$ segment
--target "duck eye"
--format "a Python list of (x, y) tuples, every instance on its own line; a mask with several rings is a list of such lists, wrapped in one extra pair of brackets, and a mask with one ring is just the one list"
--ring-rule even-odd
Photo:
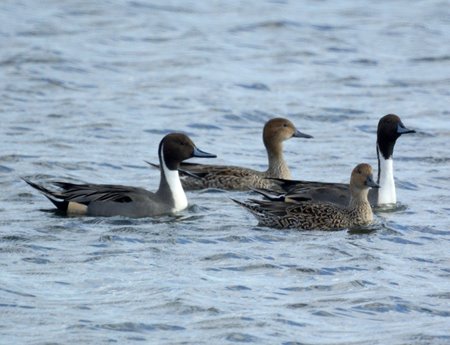
[(289, 126), (285, 123), (284, 122), (283, 127), (287, 127)]

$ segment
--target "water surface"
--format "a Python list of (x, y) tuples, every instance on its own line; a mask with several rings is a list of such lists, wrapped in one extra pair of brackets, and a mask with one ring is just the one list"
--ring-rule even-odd
[[(61, 344), (151, 343), (160, 344), (448, 344), (450, 340), (450, 258), (449, 111), (450, 69), (449, 10), (448, 1), (264, 1), (189, 2), (185, 1), (6, 1), (0, 3), (0, 92), (1, 96), (0, 203), (0, 343)], [(274, 115), (288, 117), (303, 131), (314, 136), (313, 140), (292, 139), (284, 147), (295, 178), (347, 182), (352, 166), (365, 161), (376, 167), (375, 134), (378, 118), (392, 112), (401, 116), (406, 126), (416, 129), (418, 133), (399, 138), (394, 154), (399, 205), (395, 212), (378, 210), (373, 231), (281, 231), (257, 226), (255, 219), (230, 201), (230, 196), (244, 200), (248, 194), (211, 191), (188, 193), (191, 207), (177, 216), (147, 219), (61, 217), (41, 210), (52, 207), (48, 201), (21, 181), (20, 176), (43, 182), (62, 178), (71, 181), (130, 184), (154, 190), (158, 185), (158, 172), (145, 164), (144, 160), (157, 161), (157, 145), (164, 134), (174, 130), (187, 132), (201, 149), (218, 154), (217, 162), (264, 169), (266, 160), (261, 141), (262, 124)]]

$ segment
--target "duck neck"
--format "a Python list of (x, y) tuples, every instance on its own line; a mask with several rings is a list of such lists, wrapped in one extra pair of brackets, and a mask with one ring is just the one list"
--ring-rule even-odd
[(351, 189), (351, 196), (348, 209), (352, 213), (353, 213), (352, 217), (357, 224), (364, 223), (370, 223), (373, 219), (373, 215), (371, 206), (368, 200), (368, 194), (369, 188), (364, 188), (366, 189), (360, 190)]
[(354, 208), (362, 206), (366, 206), (366, 203), (370, 208), (370, 204), (368, 201), (368, 192), (369, 190), (370, 189), (366, 188), (362, 190), (351, 189), (351, 195), (349, 204), (349, 208)]
[(279, 178), (286, 179), (292, 179), (292, 177), (288, 166), (284, 159), (283, 150), (283, 142), (275, 142), (277, 143), (271, 142), (273, 143), (265, 143), (266, 148), (268, 156), (268, 169), (266, 173), (269, 177)]
[(381, 154), (379, 146), (377, 146), (378, 170), (378, 179), (377, 181), (380, 186), (378, 191), (378, 195), (377, 204), (391, 204), (396, 203), (396, 191), (394, 177), (393, 159), (391, 155), (386, 158), (383, 154)]
[[(182, 210), (186, 208), (188, 204), (186, 195), (183, 188), (180, 180), (179, 175), (178, 169), (173, 170), (169, 168), (165, 161), (165, 158), (163, 152), (163, 145), (161, 145), (159, 152), (159, 158), (161, 170), (161, 175), (159, 188), (157, 192), (158, 196), (173, 207), (173, 211), (178, 211)], [(179, 165), (178, 163), (176, 169)]]

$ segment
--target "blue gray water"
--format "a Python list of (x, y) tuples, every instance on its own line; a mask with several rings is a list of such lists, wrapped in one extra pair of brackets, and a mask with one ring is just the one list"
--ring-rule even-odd
[[(119, 343), (184, 344), (450, 344), (450, 187), (449, 182), (450, 10), (449, 1), (311, 1), (133, 1), (3, 0), (0, 4), (0, 266), (0, 344), (94, 344)], [(230, 201), (229, 197), (246, 198), (247, 193), (189, 192), (190, 208), (177, 216), (153, 219), (99, 218), (71, 218), (40, 211), (52, 207), (48, 201), (20, 180), (21, 175), (42, 182), (60, 179), (72, 181), (130, 184), (156, 190), (159, 174), (143, 162), (157, 160), (157, 145), (164, 134), (174, 130), (187, 132), (201, 149), (218, 154), (217, 163), (233, 163), (263, 169), (266, 163), (260, 135), (263, 123), (272, 116), (288, 117), (303, 131), (316, 137), (311, 140), (294, 139), (286, 143), (286, 155), (295, 178), (344, 182), (355, 164), (366, 161), (376, 167), (375, 132), (379, 117), (392, 112), (401, 116), (406, 126), (416, 129), (418, 134), (400, 137), (394, 153), (399, 206), (395, 212), (378, 211), (372, 231), (305, 232), (275, 230), (258, 226), (255, 219)]]

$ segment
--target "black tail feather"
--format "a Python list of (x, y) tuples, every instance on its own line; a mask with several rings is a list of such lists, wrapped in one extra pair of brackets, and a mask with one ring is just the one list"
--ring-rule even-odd
[[(183, 176), (188, 176), (194, 178), (199, 179), (203, 178), (201, 174), (197, 174), (181, 168), (178, 169), (178, 170), (182, 177)], [(159, 169), (160, 169), (160, 165), (158, 164), (147, 161), (144, 161), (148, 164), (154, 168)], [(182, 164), (186, 164), (188, 163), (184, 163)]]
[(61, 211), (66, 212), (68, 207), (68, 201), (62, 200), (58, 200), (58, 195), (54, 192), (25, 178), (22, 177), (22, 180), (35, 189), (39, 191), (53, 203), (57, 209)]
[(177, 170), (180, 172), (181, 176), (188, 176), (196, 179), (200, 179), (202, 178), (202, 174), (197, 174), (186, 170), (180, 169)]
[(154, 168), (158, 169), (159, 171), (160, 167), (159, 164), (154, 163), (147, 161), (145, 161), (145, 162)]
[(277, 193), (267, 189), (265, 189), (251, 188), (252, 191), (261, 195), (267, 200), (274, 201), (285, 201), (285, 195), (283, 194), (274, 195), (271, 193)]

